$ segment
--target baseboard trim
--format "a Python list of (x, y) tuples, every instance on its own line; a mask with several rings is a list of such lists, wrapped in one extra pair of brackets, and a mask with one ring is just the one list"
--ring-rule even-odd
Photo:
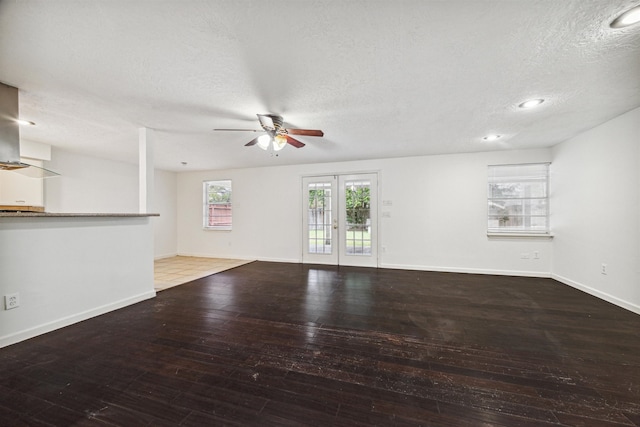
[(227, 254), (223, 255), (210, 254), (200, 253), (182, 252), (178, 252), (176, 256), (192, 257), (205, 258), (210, 258), (231, 259), (244, 260), (249, 261), (257, 259), (253, 258), (244, 256), (235, 256)]
[(154, 256), (154, 261), (163, 259), (170, 258), (177, 256), (178, 256), (178, 253), (173, 253), (171, 254), (166, 254)]
[[(479, 274), (492, 275), (515, 276), (545, 278), (551, 278), (551, 274), (548, 272), (505, 270), (483, 269), (462, 268), (450, 267), (439, 267), (420, 265), (394, 264), (382, 263), (377, 268), (402, 269), (408, 270), (429, 271), (458, 273)], [(269, 262), (298, 263), (303, 263), (301, 259), (285, 258), (255, 257), (236, 256), (230, 255), (221, 256), (209, 254), (193, 253), (178, 253), (177, 256), (184, 256), (210, 258), (223, 258), (253, 261), (255, 260)], [(322, 263), (310, 263), (313, 264), (324, 264)], [(326, 265), (334, 265), (330, 263)]]
[(569, 286), (601, 299), (615, 305), (640, 315), (640, 306), (621, 299), (609, 294), (577, 282), (557, 274), (552, 274), (551, 278)]
[(296, 263), (300, 264), (302, 262), (298, 259), (278, 258), (272, 258), (261, 257), (257, 258), (254, 258), (255, 260), (267, 262), (273, 262), (292, 263)]
[(136, 295), (91, 309), (52, 321), (1, 337), (0, 338), (0, 348), (4, 347), (68, 326), (112, 311), (149, 299), (156, 297), (156, 291), (149, 291), (144, 293)]
[(379, 266), (379, 268), (399, 269), (423, 271), (445, 272), (452, 273), (480, 274), (487, 275), (515, 276), (543, 278), (551, 278), (551, 274), (548, 272), (526, 271), (508, 270), (483, 269), (448, 267), (440, 267), (419, 265), (391, 264), (384, 263)]
[(273, 262), (294, 263), (298, 263), (302, 262), (299, 259), (281, 258), (257, 257), (237, 256), (227, 254), (223, 256), (221, 255), (204, 254), (198, 253), (181, 253), (183, 252), (177, 254), (177, 256), (186, 256), (191, 257), (210, 258), (233, 259), (241, 260), (250, 261), (257, 261)]

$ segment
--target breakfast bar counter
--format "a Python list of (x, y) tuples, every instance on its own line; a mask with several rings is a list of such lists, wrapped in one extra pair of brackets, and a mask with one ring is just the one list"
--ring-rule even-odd
[(13, 296), (18, 303), (7, 309), (0, 310), (0, 347), (15, 343), (155, 296), (153, 284), (153, 219), (157, 214), (123, 213), (66, 213), (0, 212), (0, 296)]

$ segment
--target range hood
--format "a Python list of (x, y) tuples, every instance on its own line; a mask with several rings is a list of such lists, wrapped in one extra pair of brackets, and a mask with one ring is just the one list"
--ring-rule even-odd
[(52, 171), (22, 162), (20, 156), (20, 129), (17, 120), (19, 117), (19, 93), (17, 88), (4, 84), (0, 82), (0, 170), (6, 170), (15, 171), (33, 177), (47, 177), (60, 175)]

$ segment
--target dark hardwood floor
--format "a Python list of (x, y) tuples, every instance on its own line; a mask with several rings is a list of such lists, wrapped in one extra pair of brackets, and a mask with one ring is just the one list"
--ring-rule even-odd
[(116, 426), (301, 425), (332, 426), (377, 425), (469, 426), (595, 426), (640, 425), (640, 316), (548, 279), (542, 279), (256, 262), (161, 292), (153, 299), (0, 350), (0, 425), (69, 426)]

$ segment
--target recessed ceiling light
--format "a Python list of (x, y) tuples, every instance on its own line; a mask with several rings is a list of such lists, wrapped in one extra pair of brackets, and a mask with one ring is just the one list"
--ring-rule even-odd
[(488, 141), (494, 141), (502, 137), (500, 136), (502, 135), (495, 134), (491, 134), (484, 137), (483, 136), (483, 140)]
[(610, 24), (610, 28), (623, 28), (640, 22), (640, 5), (638, 5), (624, 12), (614, 19)]
[(35, 122), (25, 120), (17, 119), (16, 122), (21, 125), (26, 125), (35, 126)]
[(541, 99), (532, 99), (525, 101), (518, 105), (519, 108), (529, 109), (538, 106), (544, 102), (544, 99), (539, 98)]

